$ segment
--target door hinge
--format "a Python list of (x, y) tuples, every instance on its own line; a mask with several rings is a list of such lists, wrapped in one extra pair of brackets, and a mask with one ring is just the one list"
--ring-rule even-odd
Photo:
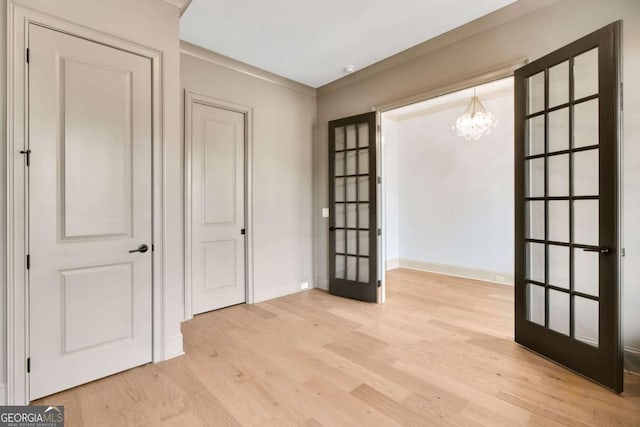
[(382, 183), (382, 179), (379, 175), (377, 178), (377, 183), (380, 184)]
[(30, 373), (31, 369), (31, 365), (30, 358), (27, 358), (26, 369), (27, 367), (27, 373)]
[(25, 150), (22, 150), (18, 153), (23, 154), (26, 156), (26, 166), (28, 167), (30, 164), (30, 160), (31, 150), (29, 149)]
[(380, 236), (382, 235), (382, 231), (381, 228), (378, 228), (377, 231), (377, 235)]
[(30, 269), (30, 256), (28, 253), (26, 256), (26, 269)]
[(154, 250), (154, 244), (152, 244), (151, 247), (152, 253)]
[(29, 63), (30, 59), (30, 51), (28, 47), (26, 50), (26, 62)]
[(626, 255), (626, 250), (625, 248), (621, 248), (621, 257), (625, 257)]
[(381, 287), (381, 280), (378, 280), (377, 283), (377, 287)]
[(620, 82), (620, 107), (621, 111), (623, 110), (624, 106), (624, 95), (623, 86), (623, 82)]
[(246, 229), (242, 228), (244, 229), (241, 229), (241, 235), (245, 235), (246, 233)]

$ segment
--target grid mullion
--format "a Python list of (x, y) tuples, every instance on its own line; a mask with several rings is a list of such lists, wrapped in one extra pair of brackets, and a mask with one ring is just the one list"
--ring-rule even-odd
[[(355, 216), (356, 220), (356, 228), (359, 229), (359, 176), (360, 172), (359, 167), (359, 160), (360, 152), (359, 148), (360, 144), (359, 139), (359, 132), (358, 125), (355, 125), (356, 149), (356, 160), (355, 158), (356, 166), (356, 175), (355, 179), (356, 193)], [(360, 246), (359, 231), (356, 231), (356, 282), (359, 282), (360, 262)]]
[(545, 317), (544, 322), (546, 328), (549, 328), (549, 282), (549, 252), (548, 248), (549, 234), (549, 202), (547, 198), (549, 197), (548, 184), (549, 184), (548, 173), (549, 133), (548, 129), (549, 87), (549, 69), (544, 69), (544, 118), (545, 122), (544, 129), (544, 184), (545, 206), (545, 228), (544, 232), (545, 236), (544, 252), (545, 302)]
[[(569, 148), (571, 152), (569, 154), (569, 194), (570, 198), (574, 196), (573, 161), (574, 157), (573, 147), (574, 149), (574, 128), (573, 124), (574, 118), (574, 71), (574, 59), (572, 56), (569, 60)], [(574, 280), (574, 249), (570, 247), (569, 256), (569, 276), (570, 304), (569, 309), (570, 331), (570, 337), (575, 338), (575, 329)], [(572, 199), (569, 203), (569, 243), (574, 244), (574, 203)]]
[[(348, 257), (345, 254), (344, 258), (344, 279), (348, 281)], [(344, 230), (344, 240), (343, 244), (344, 248), (344, 254), (348, 252), (347, 244), (348, 240), (348, 231)], [(346, 202), (348, 200), (347, 196), (348, 180), (349, 178), (344, 177), (344, 201)], [(348, 204), (346, 203), (345, 202), (343, 212), (344, 218), (344, 224), (346, 228), (348, 226), (347, 219)], [(343, 175), (347, 176), (347, 151), (345, 150), (344, 154)], [(347, 127), (343, 126), (344, 145), (346, 149), (348, 145), (347, 136)]]

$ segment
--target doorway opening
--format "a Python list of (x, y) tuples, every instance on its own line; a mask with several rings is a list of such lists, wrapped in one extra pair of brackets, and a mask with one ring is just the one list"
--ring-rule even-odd
[[(390, 110), (382, 114), (382, 134), (385, 243), (385, 271), (404, 268), (512, 285), (514, 281), (514, 120), (514, 96), (513, 77), (508, 77)], [(476, 140), (466, 140), (456, 132), (454, 125), (476, 92), (485, 108), (497, 118), (498, 123), (489, 133)], [(387, 292), (394, 291), (387, 286)]]

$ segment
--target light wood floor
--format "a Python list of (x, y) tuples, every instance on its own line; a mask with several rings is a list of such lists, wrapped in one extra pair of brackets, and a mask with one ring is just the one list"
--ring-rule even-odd
[(183, 325), (186, 355), (163, 363), (144, 366), (43, 399), (37, 404), (64, 404), (68, 426), (131, 425), (160, 425), (335, 426), (528, 425), (545, 426), (568, 425), (640, 425), (640, 377), (627, 375), (626, 394), (616, 395), (529, 352), (513, 343), (513, 299), (510, 287), (398, 269), (388, 273), (387, 303), (383, 305), (367, 304), (331, 296), (317, 289), (250, 306), (242, 305), (201, 315)]

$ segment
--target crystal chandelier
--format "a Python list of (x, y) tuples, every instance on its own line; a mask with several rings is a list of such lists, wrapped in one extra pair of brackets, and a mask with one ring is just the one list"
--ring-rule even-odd
[(492, 113), (486, 111), (486, 110), (476, 95), (475, 88), (474, 93), (463, 115), (458, 118), (452, 129), (457, 131), (457, 134), (467, 140), (477, 140), (483, 136), (490, 134), (491, 130), (498, 124), (498, 121)]

